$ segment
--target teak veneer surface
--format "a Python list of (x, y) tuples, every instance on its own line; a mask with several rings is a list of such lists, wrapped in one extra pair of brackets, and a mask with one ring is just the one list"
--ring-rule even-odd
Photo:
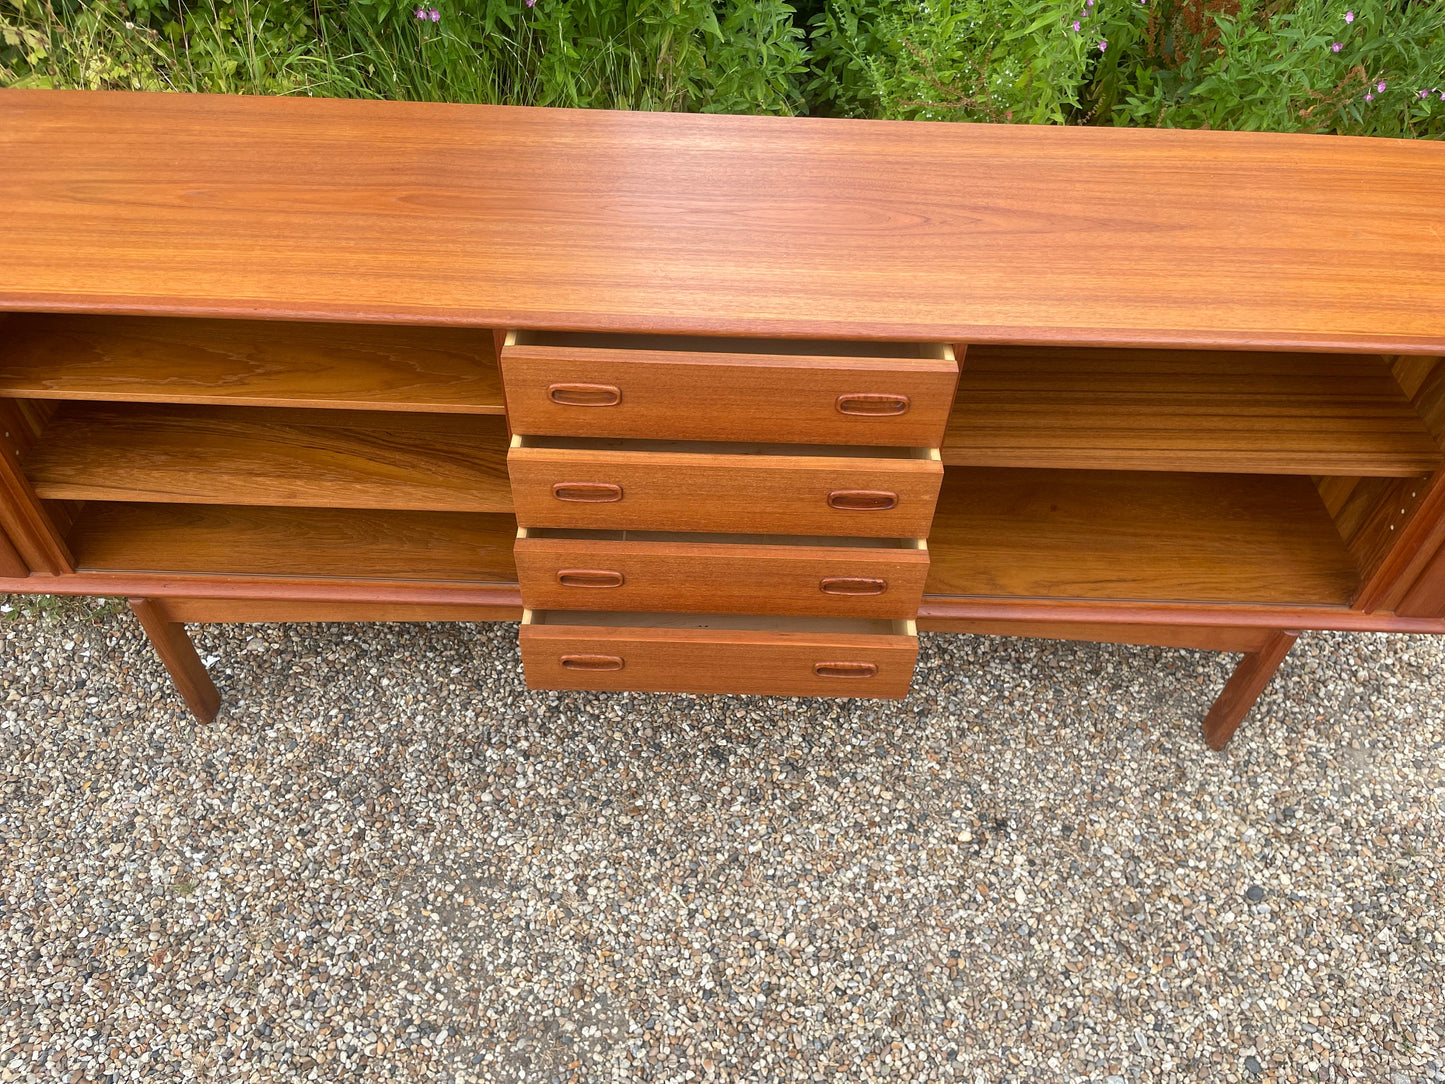
[[(892, 546), (833, 546), (602, 539), (534, 536), (517, 538), (515, 553), (517, 575), (526, 604), (532, 609), (752, 613), (910, 619), (917, 615), (928, 567), (927, 550)], [(825, 580), (835, 591), (824, 590)]]
[(505, 420), (499, 417), (232, 407), (67, 403), (56, 414), (22, 464), (37, 493), (44, 498), (92, 500), (510, 512), (511, 500), (505, 465)]
[(943, 447), (945, 465), (1101, 468), (1219, 472), (1406, 476), (1431, 472), (1441, 461), (1440, 449), (1381, 356), (983, 346), (968, 350)]
[[(624, 450), (611, 448), (551, 447), (524, 443), (511, 449), (508, 459), (516, 517), (521, 526), (577, 529), (808, 534), (916, 539), (927, 536), (943, 470), (934, 459), (909, 457), (880, 457), (790, 454), (733, 454), (709, 451)], [(829, 506), (830, 493), (859, 491), (893, 495), (895, 507), (874, 510), (838, 509)], [(578, 484), (615, 486), (621, 499), (595, 503), (558, 500), (553, 487)]]
[(0, 327), (0, 395), (29, 398), (381, 409), (503, 414), (505, 409), (492, 335), (487, 330), (225, 320), (30, 314), (13, 316)]
[(1339, 605), (1347, 605), (1358, 580), (1357, 570), (1309, 478), (1293, 476), (948, 467), (928, 543), (931, 558), (928, 595)]
[(1275, 134), (693, 115), (259, 97), (10, 90), (0, 93), (1, 308), (586, 329), (985, 342), (1242, 346), (1425, 353), (1445, 349), (1439, 294), (1445, 146), (1437, 142)]
[[(950, 413), (958, 370), (950, 350), (939, 350), (949, 356), (900, 358), (814, 356), (578, 347), (524, 343), (504, 348), (511, 422), (515, 431), (536, 434), (700, 440), (775, 440), (784, 435), (792, 442), (937, 447)], [(902, 398), (906, 412), (887, 416), (850, 415), (839, 409), (839, 400), (851, 395), (881, 395)], [(619, 401), (607, 406), (579, 406), (555, 402), (552, 392), (571, 383), (609, 389)]]
[(516, 582), (513, 546), (516, 528), (512, 515), (450, 512), (333, 508), (294, 508), (87, 501), (68, 537), (79, 569), (86, 571), (140, 571), (361, 578), (366, 577), (477, 582)]

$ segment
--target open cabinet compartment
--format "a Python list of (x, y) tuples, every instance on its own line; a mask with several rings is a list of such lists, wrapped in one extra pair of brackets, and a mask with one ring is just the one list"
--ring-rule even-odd
[(1237, 352), (978, 347), (970, 348), (943, 453), (946, 471), (930, 543), (929, 594), (970, 597), (1335, 606), (1352, 606), (1440, 462), (1437, 359)]
[(512, 542), (515, 531), (505, 465), (507, 435), (492, 332), (463, 329), (23, 314), (0, 321), (0, 411), (9, 450), (80, 571), (515, 583)]

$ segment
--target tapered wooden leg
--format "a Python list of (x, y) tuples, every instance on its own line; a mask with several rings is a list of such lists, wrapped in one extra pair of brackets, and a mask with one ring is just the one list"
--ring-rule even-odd
[(1203, 723), (1204, 738), (1212, 749), (1221, 750), (1227, 745), (1239, 725), (1268, 684), (1300, 633), (1282, 630), (1272, 632), (1269, 640), (1259, 651), (1245, 654), (1211, 708)]
[(183, 624), (168, 620), (162, 604), (153, 599), (128, 599), (130, 607), (139, 619), (149, 639), (193, 715), (203, 723), (211, 723), (219, 710), (220, 696), (187, 634)]

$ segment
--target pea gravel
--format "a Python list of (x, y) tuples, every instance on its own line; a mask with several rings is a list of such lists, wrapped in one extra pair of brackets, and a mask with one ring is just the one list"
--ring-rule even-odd
[(194, 630), (226, 702), (214, 725), (194, 724), (129, 614), (71, 607), (49, 614), (13, 609), (0, 625), (0, 1081), (715, 1081), (1443, 1081), (1445, 645), (1425, 638), (1307, 634), (1227, 754), (1205, 750), (1196, 723), (1228, 672), (1229, 658), (1185, 651), (925, 635), (914, 693), (901, 703), (527, 692), (511, 625), (215, 626)]

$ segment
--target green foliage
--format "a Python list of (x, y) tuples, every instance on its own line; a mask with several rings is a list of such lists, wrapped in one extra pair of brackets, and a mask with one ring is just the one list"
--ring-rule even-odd
[(383, 0), (0, 0), (0, 85), (320, 95), (655, 110), (828, 114), (840, 116), (1289, 130), (1445, 138), (1445, 0), (533, 0)]
[(1404, 0), (1300, 0), (1287, 6), (1248, 0), (1197, 17), (1199, 5), (1160, 0), (1129, 71), (1121, 71), (1116, 84), (1100, 90), (1100, 109), (1118, 124), (1405, 136), (1445, 137), (1445, 4)]
[(1097, 39), (1070, 29), (1077, 16), (1076, 0), (832, 0), (814, 20), (812, 97), (826, 110), (844, 116), (1063, 123), (1075, 107)]

